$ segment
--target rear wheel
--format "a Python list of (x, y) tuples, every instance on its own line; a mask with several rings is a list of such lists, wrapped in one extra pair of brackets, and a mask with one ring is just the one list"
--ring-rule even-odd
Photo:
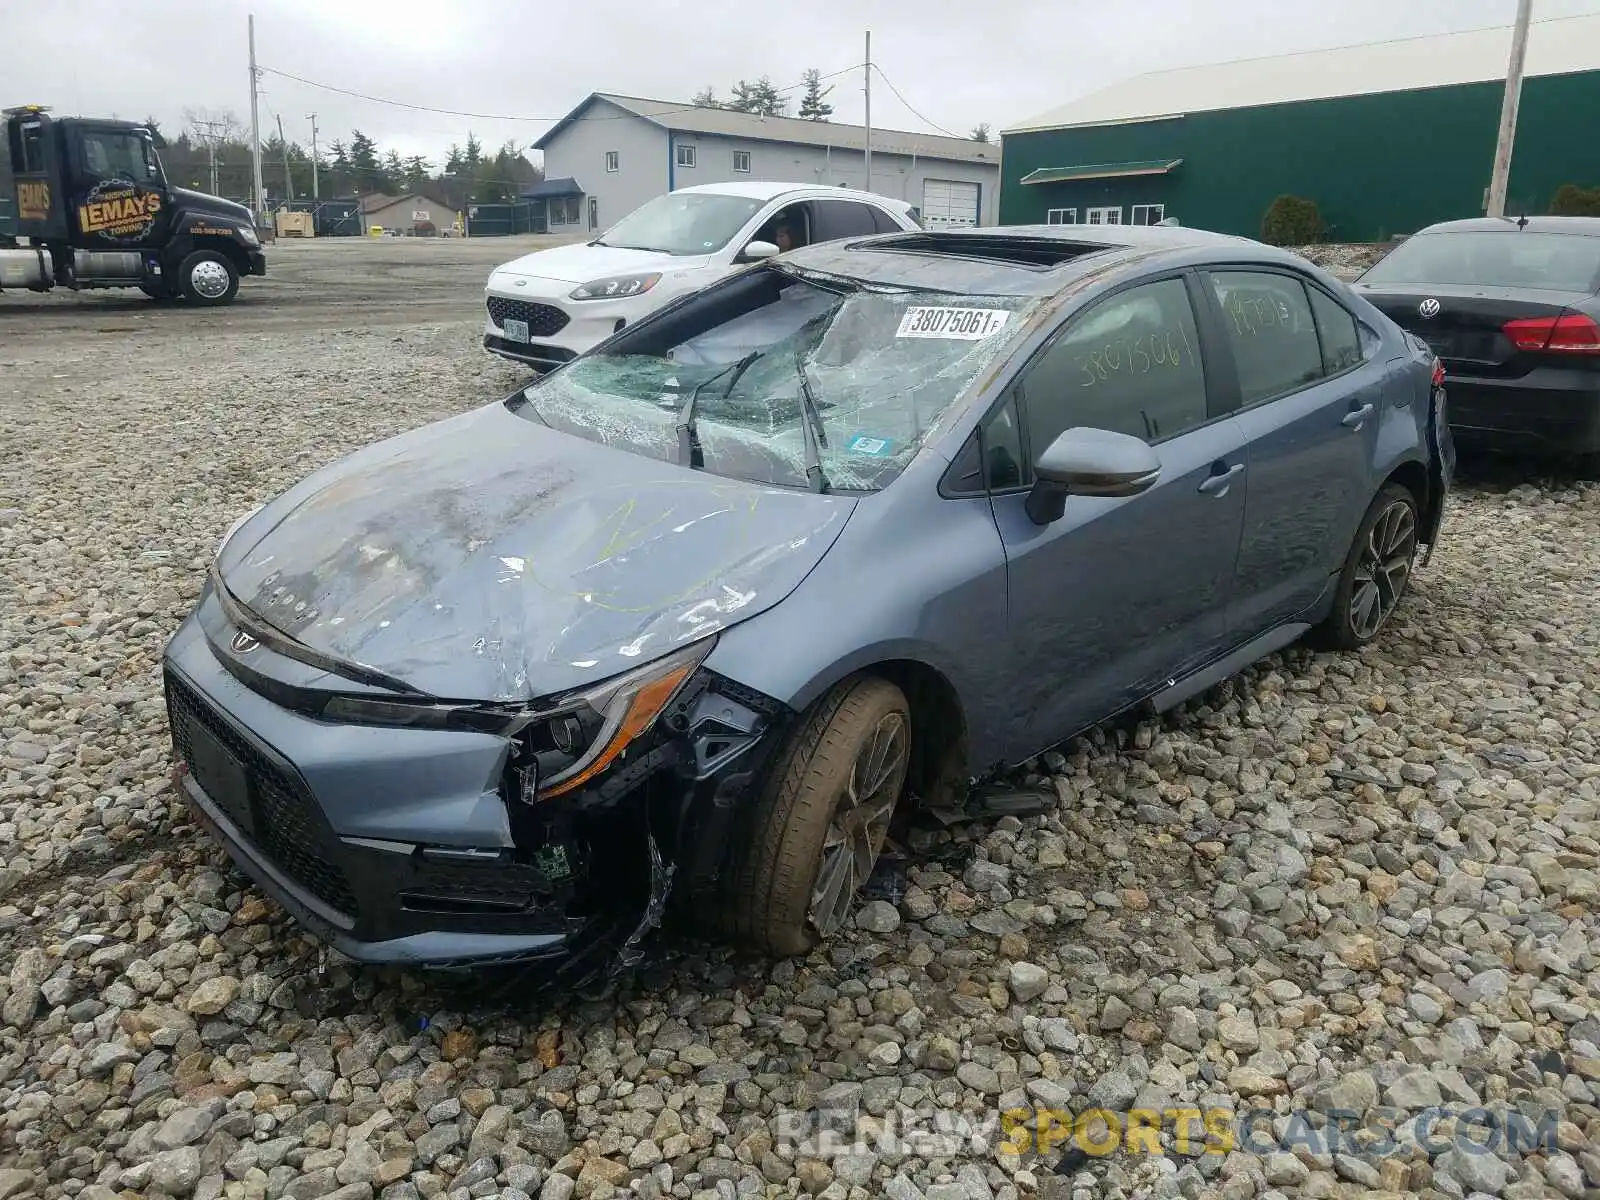
[(240, 277), (237, 268), (224, 254), (210, 250), (197, 250), (185, 258), (179, 269), (179, 286), (184, 297), (191, 303), (212, 306), (231, 303), (238, 291)]
[(1362, 521), (1338, 581), (1332, 611), (1309, 639), (1325, 649), (1355, 650), (1372, 642), (1396, 610), (1409, 584), (1418, 549), (1418, 505), (1409, 488), (1389, 483), (1379, 492)]
[(804, 954), (844, 928), (854, 908), (856, 895), (873, 870), (906, 779), (911, 733), (909, 705), (898, 687), (877, 677), (858, 677), (841, 684), (814, 705), (775, 762), (758, 797), (750, 835), (735, 869), (732, 911), (725, 917), (735, 939), (750, 949), (778, 956)]

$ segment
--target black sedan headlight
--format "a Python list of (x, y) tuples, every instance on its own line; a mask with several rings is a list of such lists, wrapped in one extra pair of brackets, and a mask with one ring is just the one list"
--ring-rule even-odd
[(658, 272), (607, 277), (587, 282), (574, 289), (568, 296), (573, 300), (590, 300), (624, 298), (639, 295), (651, 289), (662, 278)]
[(471, 729), (510, 736), (516, 744), (523, 781), (522, 798), (525, 802), (543, 801), (578, 789), (605, 771), (652, 725), (692, 677), (717, 641), (713, 635), (629, 672), (562, 697), (545, 707), (496, 704), (470, 704), (349, 695), (336, 695), (326, 700), (319, 715), (328, 720), (416, 727)]

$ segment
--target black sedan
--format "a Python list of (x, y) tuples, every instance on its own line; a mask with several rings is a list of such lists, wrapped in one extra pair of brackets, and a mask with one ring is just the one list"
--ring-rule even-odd
[(1594, 458), (1600, 455), (1600, 217), (1521, 217), (1459, 220), (1430, 226), (1408, 239), (1361, 277), (1354, 289), (1403, 328), (1425, 340), (1445, 364), (1449, 423), (1460, 449)]

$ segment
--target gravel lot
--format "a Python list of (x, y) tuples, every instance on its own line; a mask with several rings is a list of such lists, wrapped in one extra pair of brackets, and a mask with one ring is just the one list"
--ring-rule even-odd
[[(339, 454), (507, 392), (523, 375), (476, 348), (481, 284), (489, 265), (523, 251), (505, 242), (278, 245), (234, 309), (193, 313), (114, 295), (0, 301), (0, 1196), (389, 1200), (646, 1195), (992, 1200), (1147, 1196), (1594, 1195), (1600, 1187), (1600, 628), (1600, 488), (1481, 472), (1461, 483), (1439, 551), (1381, 644), (1355, 656), (1285, 652), (1162, 722), (1081, 741), (1043, 763), (1061, 799), (1056, 812), (927, 836), (899, 903), (868, 902), (853, 933), (809, 959), (770, 966), (674, 943), (619, 993), (535, 1007), (508, 991), (332, 966), (216, 853), (173, 794), (158, 665), (164, 641), (192, 603), (213, 544), (233, 517)], [(795, 1145), (788, 1113), (858, 1107), (867, 1123), (930, 1107), (980, 1123), (1023, 1104), (1195, 1109), (1386, 1116), (1391, 1145), (1208, 1154), (1194, 1141), (1165, 1156), (1003, 1155), (981, 1148)], [(1438, 1106), (1550, 1118), (1546, 1146), (1472, 1155), (1411, 1119)]]

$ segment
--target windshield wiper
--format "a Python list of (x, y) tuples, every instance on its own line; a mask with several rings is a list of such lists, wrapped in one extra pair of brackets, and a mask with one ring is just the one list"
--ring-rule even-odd
[(720, 377), (732, 371), (733, 376), (723, 394), (723, 400), (730, 394), (742, 375), (761, 355), (761, 351), (756, 350), (708, 377), (695, 386), (681, 411), (677, 431), (679, 442), (679, 462), (697, 469), (703, 468), (703, 452), (698, 436), (695, 420), (695, 412), (699, 395), (703, 389)]
[(799, 380), (802, 406), (806, 420), (804, 428), (805, 442), (805, 473), (812, 491), (825, 494), (829, 487), (821, 462), (821, 448), (827, 447), (827, 434), (804, 365), (802, 348), (797, 347), (794, 361)]

